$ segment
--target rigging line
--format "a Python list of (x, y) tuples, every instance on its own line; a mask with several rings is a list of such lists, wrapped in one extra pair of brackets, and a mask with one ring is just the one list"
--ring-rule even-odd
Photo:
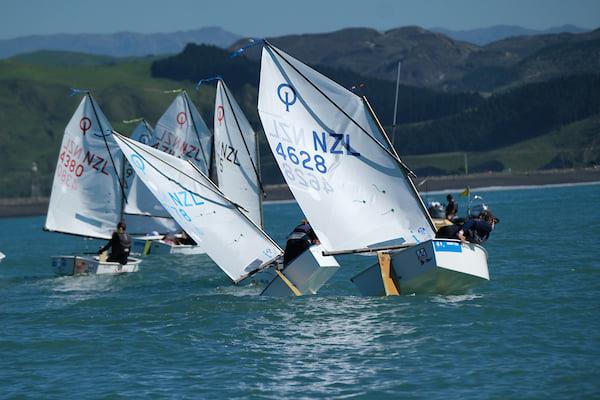
[(270, 43), (265, 40), (265, 44), (272, 50), (303, 78), (316, 90), (324, 97), (351, 121), (371, 139), (382, 149), (393, 158), (396, 162), (400, 161), (400, 166), (402, 166), (402, 162), (388, 149), (384, 146), (364, 128), (347, 113), (309, 79), (301, 72), (289, 61), (281, 54), (277, 48), (273, 47)]
[(120, 213), (122, 217), (124, 207), (123, 200), (126, 204), (127, 201), (124, 187), (116, 167), (114, 160), (104, 133), (104, 128), (101, 123), (97, 112), (94, 104), (94, 100), (89, 91), (87, 94), (89, 96), (91, 105), (92, 105), (92, 109), (96, 118), (101, 129), (101, 135), (110, 158), (112, 166), (118, 179), (119, 184), (121, 191), (121, 211)]
[(206, 156), (198, 131), (195, 120), (193, 116), (192, 109), (190, 105), (190, 101), (186, 91), (184, 89), (183, 94), (186, 106), (188, 108), (191, 120), (192, 120), (192, 125), (198, 141), (202, 155), (204, 161), (207, 169), (207, 172), (209, 175), (210, 171), (211, 165), (207, 163)]
[[(214, 200), (210, 200), (206, 197), (187, 188), (177, 181), (171, 178), (157, 168), (153, 163), (149, 161), (135, 149), (132, 147), (135, 147), (146, 154), (166, 164), (191, 180), (220, 197), (222, 199), (234, 206), (245, 210), (244, 208), (229, 199), (217, 190), (214, 189), (199, 181), (185, 172), (152, 154), (135, 144), (135, 141), (125, 137), (117, 132), (113, 131), (115, 134), (119, 135), (121, 139), (128, 147), (134, 151), (163, 177), (179, 186), (179, 187), (208, 201), (214, 202)], [(197, 171), (201, 172), (189, 159), (188, 161)]]
[[(259, 187), (263, 196), (265, 195), (265, 191), (261, 181), (260, 176), (256, 167), (254, 163), (244, 136), (240, 125), (229, 96), (227, 87), (224, 84), (224, 90), (229, 106), (232, 111), (233, 116), (240, 135), (247, 153), (250, 159), (251, 164), (254, 172), (256, 176)], [(256, 140), (256, 146), (258, 146), (258, 140)], [(258, 158), (257, 163), (261, 161)]]

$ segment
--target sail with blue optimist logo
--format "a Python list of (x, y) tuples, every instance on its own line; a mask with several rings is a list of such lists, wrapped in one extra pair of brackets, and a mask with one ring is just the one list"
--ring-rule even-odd
[(137, 175), (175, 220), (193, 240), (203, 247), (209, 256), (233, 281), (237, 282), (269, 265), (282, 255), (282, 250), (255, 224), (243, 213), (237, 205), (224, 196), (208, 177), (190, 162), (170, 155), (122, 136), (115, 132), (114, 137)]
[(413, 243), (432, 239), (435, 235), (434, 228), (401, 160), (398, 158), (365, 99), (358, 96), (277, 48), (265, 42), (262, 53), (258, 107), (260, 118), (272, 152), (293, 194), (326, 250), (331, 251)]

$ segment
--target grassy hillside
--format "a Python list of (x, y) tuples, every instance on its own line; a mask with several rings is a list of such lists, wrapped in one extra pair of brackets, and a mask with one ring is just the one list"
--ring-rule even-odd
[[(460, 173), (464, 168), (464, 151), (468, 150), (469, 170), (524, 169), (587, 165), (600, 162), (597, 150), (600, 130), (596, 96), (586, 97), (581, 93), (593, 93), (599, 84), (584, 80), (576, 86), (558, 85), (553, 89), (525, 88), (523, 93), (530, 93), (523, 98), (512, 92), (490, 97), (487, 101), (475, 94), (437, 93), (428, 89), (405, 87), (401, 89), (400, 112), (402, 122), (412, 124), (400, 127), (397, 143), (401, 153), (426, 151), (440, 154), (406, 157), (408, 164), (422, 175), (429, 173)], [(69, 53), (41, 52), (0, 62), (0, 197), (27, 196), (30, 192), (32, 162), (37, 162), (43, 194), (48, 193), (64, 128), (80, 100), (80, 96), (69, 97), (69, 87), (91, 89), (115, 129), (128, 134), (134, 127), (123, 124), (122, 120), (143, 116), (154, 124), (176, 95), (164, 91), (185, 87), (208, 125), (212, 125), (214, 97), (214, 85), (203, 86), (200, 92), (193, 90), (193, 81), (222, 71), (218, 62), (211, 63), (194, 52), (187, 60), (187, 69), (176, 80), (152, 75), (153, 66), (164, 62), (156, 58), (116, 59)], [(350, 71), (318, 66), (320, 70), (348, 87), (364, 79), (367, 84), (363, 90), (384, 122), (391, 120), (394, 86), (390, 82), (364, 77)], [(536, 132), (533, 136), (510, 136), (513, 132), (502, 135), (494, 123), (520, 120), (513, 114), (506, 115), (503, 104), (510, 98), (518, 110), (527, 110), (528, 95), (541, 110), (537, 115), (555, 122), (555, 117), (567, 113), (567, 121), (543, 126), (545, 130)], [(227, 74), (238, 74), (239, 81), (232, 88), (236, 98), (257, 130), (262, 133), (256, 110), (257, 88), (251, 84), (257, 73), (256, 65), (250, 65), (249, 70), (230, 70)], [(438, 138), (454, 131), (469, 133), (462, 125), (447, 121), (466, 123), (485, 121), (488, 125), (481, 125), (479, 131), (492, 143), (494, 139), (512, 138), (509, 142), (500, 140), (488, 147), (489, 152), (475, 152), (467, 136), (455, 137), (452, 146), (430, 147), (439, 142)], [(262, 172), (264, 183), (278, 183), (283, 181), (265, 142), (264, 136), (260, 135)], [(558, 111), (542, 107), (548, 98), (557, 99)], [(176, 69), (179, 64), (175, 56), (169, 60)], [(428, 131), (433, 125), (438, 127), (434, 134)], [(529, 149), (532, 153), (524, 156), (519, 153)], [(571, 124), (558, 129), (564, 122)], [(210, 61), (218, 61), (219, 57), (215, 56)], [(522, 121), (529, 120), (526, 113)], [(575, 86), (575, 93), (569, 92)]]
[(569, 124), (543, 135), (508, 146), (489, 151), (479, 152), (452, 152), (418, 155), (401, 155), (404, 161), (420, 176), (429, 175), (460, 174), (465, 173), (465, 155), (467, 162), (467, 167), (470, 173), (493, 171), (530, 171), (542, 169), (589, 167), (595, 165), (600, 165), (600, 113), (585, 119)]
[[(154, 123), (169, 105), (175, 95), (162, 93), (164, 91), (182, 87), (182, 82), (150, 78), (150, 67), (152, 59), (139, 59), (106, 65), (81, 65), (64, 67), (56, 65), (26, 64), (13, 60), (0, 61), (0, 170), (2, 174), (0, 180), (0, 197), (29, 193), (30, 169), (34, 160), (38, 165), (43, 188), (48, 189), (64, 129), (80, 100), (81, 96), (69, 97), (70, 87), (90, 89), (116, 130), (127, 132), (133, 128), (120, 121), (142, 116)], [(212, 115), (214, 90), (206, 88), (202, 97), (187, 84), (191, 97), (203, 115)]]

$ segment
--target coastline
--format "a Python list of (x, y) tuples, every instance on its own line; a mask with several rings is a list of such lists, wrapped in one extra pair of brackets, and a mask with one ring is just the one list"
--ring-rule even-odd
[[(463, 190), (468, 186), (471, 190), (480, 189), (488, 190), (508, 188), (542, 187), (542, 186), (600, 182), (600, 168), (587, 168), (585, 169), (570, 169), (506, 173), (485, 173), (465, 175), (437, 176), (418, 178), (414, 180), (418, 190), (425, 193), (459, 191)], [(16, 217), (46, 215), (49, 199), (48, 197), (39, 197), (37, 198), (0, 198), (0, 217)], [(266, 185), (265, 189), (267, 193), (266, 203), (286, 201), (294, 201), (291, 192), (286, 184)]]

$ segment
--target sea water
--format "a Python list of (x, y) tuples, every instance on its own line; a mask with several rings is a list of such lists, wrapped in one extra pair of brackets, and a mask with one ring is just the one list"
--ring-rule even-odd
[[(488, 251), (491, 281), (461, 296), (361, 297), (349, 279), (375, 260), (367, 257), (347, 256), (338, 258), (342, 268), (318, 295), (299, 298), (266, 298), (258, 296), (261, 287), (235, 285), (205, 256), (168, 256), (144, 258), (140, 273), (118, 276), (53, 277), (49, 256), (96, 250), (102, 243), (42, 231), (43, 217), (0, 219), (0, 250), (8, 256), (0, 265), (0, 398), (393, 398), (444, 399), (471, 398), (600, 398), (600, 184), (568, 187), (489, 191), (480, 193), (501, 220), (485, 247)], [(295, 203), (265, 205), (266, 231), (281, 244), (303, 214)], [(466, 212), (465, 199), (459, 198), (459, 214)], [(429, 196), (428, 200), (444, 200), (444, 194)]]

